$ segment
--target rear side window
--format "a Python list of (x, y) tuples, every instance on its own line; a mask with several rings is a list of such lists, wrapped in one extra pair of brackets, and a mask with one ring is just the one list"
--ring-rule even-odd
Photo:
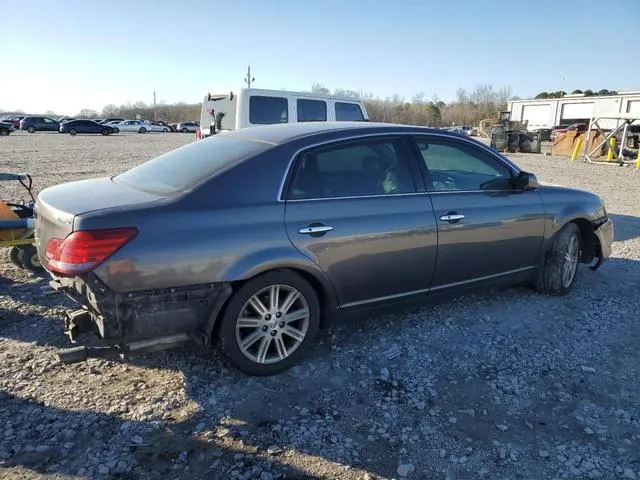
[(336, 120), (339, 121), (364, 121), (364, 117), (361, 110), (360, 105), (352, 103), (340, 102), (335, 102)]
[(202, 180), (206, 179), (245, 158), (270, 148), (268, 144), (227, 137), (223, 135), (216, 135), (204, 141), (193, 142), (152, 159), (113, 178), (115, 182), (124, 184), (135, 189), (162, 196), (170, 196), (181, 192)]
[(320, 100), (298, 99), (297, 102), (297, 122), (327, 121), (327, 106), (325, 101)]
[(248, 121), (252, 124), (267, 124), (288, 123), (288, 99), (280, 97), (258, 96), (251, 96), (249, 103), (250, 112)]

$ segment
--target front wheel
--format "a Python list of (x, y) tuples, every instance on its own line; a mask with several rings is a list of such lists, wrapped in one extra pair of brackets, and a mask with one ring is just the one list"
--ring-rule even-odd
[(568, 223), (554, 236), (551, 246), (540, 266), (538, 272), (535, 286), (539, 292), (559, 296), (569, 293), (574, 283), (578, 273), (580, 260), (582, 253), (582, 241), (580, 229), (575, 223)]
[(109, 129), (104, 129), (101, 131), (102, 135), (106, 136), (110, 134), (111, 133)]
[(297, 273), (285, 270), (269, 272), (246, 282), (232, 297), (222, 316), (219, 332), (222, 351), (234, 366), (247, 374), (260, 376), (277, 374), (295, 365), (305, 354), (311, 345), (319, 327), (320, 307), (318, 297), (313, 287)]
[(189, 130), (186, 128), (182, 128), (181, 131), (183, 133), (188, 133)]
[(162, 131), (164, 133), (168, 133), (169, 131), (169, 129), (167, 128), (163, 128)]
[(143, 134), (147, 132), (147, 129), (143, 127), (142, 127), (139, 129), (139, 133)]
[(75, 136), (77, 134), (77, 130), (72, 128), (72, 129), (69, 130), (70, 135)]
[(31, 133), (35, 133), (36, 130), (35, 127), (31, 126), (30, 125), (27, 129), (28, 132)]

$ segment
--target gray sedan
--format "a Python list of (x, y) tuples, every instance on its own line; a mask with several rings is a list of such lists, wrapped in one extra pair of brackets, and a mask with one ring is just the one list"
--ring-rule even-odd
[(336, 314), (395, 302), (457, 294), (472, 288), (528, 283), (543, 294), (566, 295), (575, 283), (581, 262), (595, 269), (610, 255), (614, 229), (601, 198), (590, 192), (543, 184), (496, 151), (471, 138), (422, 127), (356, 122), (314, 122), (253, 127), (215, 135), (169, 152), (114, 177), (78, 181), (47, 188), (37, 198), (36, 238), (40, 260), (52, 277), (51, 285), (78, 300), (85, 308), (67, 314), (66, 331), (74, 343), (80, 333), (93, 331), (105, 342), (102, 348), (77, 347), (60, 352), (64, 362), (79, 361), (87, 357), (136, 353), (186, 344), (207, 349), (215, 339), (232, 364), (248, 374), (265, 375), (281, 372), (300, 361), (312, 345), (319, 329), (328, 325)]

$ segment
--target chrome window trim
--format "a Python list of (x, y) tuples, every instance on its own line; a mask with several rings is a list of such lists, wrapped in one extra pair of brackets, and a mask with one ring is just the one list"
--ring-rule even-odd
[(374, 198), (404, 197), (409, 196), (425, 196), (430, 195), (453, 194), (458, 194), (481, 193), (486, 194), (503, 192), (506, 190), (462, 190), (458, 191), (454, 190), (447, 190), (449, 191), (427, 192), (414, 192), (410, 193), (388, 194), (364, 195), (352, 196), (324, 197), (320, 198), (298, 199), (286, 200), (287, 203), (312, 202), (319, 201), (342, 200), (350, 200)]
[(517, 176), (521, 170), (507, 158), (502, 155), (498, 152), (485, 145), (480, 142), (471, 141), (463, 137), (455, 137), (451, 135), (443, 134), (436, 132), (422, 132), (418, 131), (412, 132), (402, 131), (404, 132), (381, 132), (362, 134), (354, 134), (343, 138), (327, 140), (308, 145), (297, 150), (290, 158), (279, 187), (276, 202), (291, 202), (310, 201), (378, 197), (388, 197), (402, 195), (429, 194), (456, 193), (483, 192), (481, 193), (504, 192), (504, 190), (480, 190), (458, 191), (426, 192), (417, 192), (398, 194), (368, 195), (362, 196), (337, 197), (310, 199), (287, 200), (283, 196), (286, 180), (296, 159), (302, 152), (319, 147), (326, 146), (336, 143), (347, 142), (351, 140), (368, 139), (373, 137), (408, 136), (430, 136), (462, 142), (467, 144), (473, 147), (477, 147), (485, 151), (499, 162), (503, 163), (513, 173)]

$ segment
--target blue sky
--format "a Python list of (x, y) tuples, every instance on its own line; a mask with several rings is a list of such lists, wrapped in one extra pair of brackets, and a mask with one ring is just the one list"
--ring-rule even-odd
[(0, 25), (3, 39), (0, 58), (3, 86), (0, 90), (0, 108), (75, 114), (83, 107), (100, 110), (106, 103), (151, 102), (154, 89), (159, 101), (200, 102), (207, 91), (220, 92), (241, 88), (248, 63), (256, 76), (255, 87), (308, 91), (314, 81), (330, 87), (367, 91), (383, 97), (396, 93), (407, 98), (419, 92), (445, 100), (453, 99), (458, 86), (470, 90), (480, 83), (511, 87), (514, 94), (525, 98), (545, 90), (602, 89), (640, 89), (640, 65), (629, 56), (637, 46), (637, 33), (640, 26), (640, 0), (470, 1), (399, 0), (395, 2), (376, 0), (207, 0), (32, 0), (28, 2), (3, 0)]

